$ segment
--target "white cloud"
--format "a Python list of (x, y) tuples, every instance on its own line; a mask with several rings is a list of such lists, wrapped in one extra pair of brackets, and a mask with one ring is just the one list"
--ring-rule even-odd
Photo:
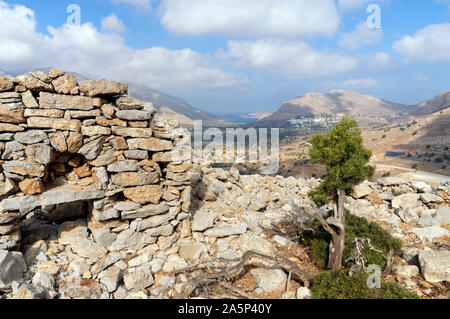
[(101, 23), (101, 27), (102, 31), (107, 32), (111, 32), (122, 33), (126, 31), (126, 28), (123, 22), (114, 14), (111, 15), (102, 19)]
[(244, 0), (162, 0), (159, 10), (161, 15), (161, 23), (167, 30), (180, 34), (194, 35), (205, 34), (223, 34), (235, 36), (268, 37), (293, 37), (319, 35), (333, 35), (339, 26), (340, 18), (333, 0)]
[(338, 7), (340, 11), (348, 11), (355, 10), (361, 8), (366, 5), (378, 2), (383, 2), (383, 0), (338, 0)]
[(422, 82), (429, 81), (430, 81), (430, 78), (426, 75), (422, 73), (416, 73), (416, 75), (415, 73), (413, 77), (414, 79), (414, 80)]
[(377, 53), (365, 55), (360, 58), (361, 64), (367, 66), (368, 68), (378, 70), (383, 69), (390, 68), (395, 66), (395, 62), (394, 58), (390, 55), (386, 53), (382, 52), (377, 52)]
[(223, 70), (214, 65), (209, 57), (196, 52), (190, 49), (174, 50), (158, 47), (137, 50), (127, 46), (122, 37), (114, 33), (103, 33), (97, 30), (90, 22), (79, 26), (65, 25), (57, 28), (48, 27), (49, 35), (44, 35), (36, 31), (36, 22), (33, 11), (23, 6), (12, 6), (0, 1), (0, 69), (29, 69), (39, 67), (55, 66), (70, 71), (76, 71), (89, 77), (114, 79), (124, 81), (132, 81), (162, 89), (167, 88), (198, 88), (225, 87), (249, 83), (245, 76), (234, 74)]
[(150, 8), (150, 4), (154, 1), (152, 0), (111, 0), (116, 4), (129, 4), (137, 7), (144, 8)]
[(362, 89), (366, 89), (373, 88), (378, 86), (378, 82), (375, 79), (371, 78), (355, 78), (353, 79), (349, 79), (339, 83), (328, 82), (324, 85), (327, 87), (331, 87), (335, 89), (344, 89), (349, 90)]
[(450, 62), (450, 23), (440, 24), (430, 25), (420, 30), (414, 36), (407, 35), (393, 45), (394, 50), (404, 56), (406, 62), (427, 62), (431, 63), (436, 62)]
[(383, 34), (382, 29), (372, 29), (368, 28), (366, 22), (361, 22), (356, 26), (355, 30), (349, 33), (345, 33), (341, 34), (341, 37), (339, 41), (339, 45), (344, 48), (350, 50), (358, 50), (361, 46), (371, 44), (377, 43), (381, 42)]
[(239, 66), (246, 66), (263, 70), (280, 75), (286, 78), (306, 78), (316, 76), (323, 76), (348, 71), (357, 67), (358, 63), (357, 59), (332, 53), (316, 51), (312, 47), (301, 41), (290, 41), (275, 39), (265, 39), (267, 40), (245, 41), (228, 41), (228, 51), (222, 54), (222, 56), (236, 62)]

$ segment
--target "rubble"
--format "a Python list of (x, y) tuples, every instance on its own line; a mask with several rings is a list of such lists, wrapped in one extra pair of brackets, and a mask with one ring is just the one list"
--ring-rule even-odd
[[(201, 279), (202, 271), (187, 271), (205, 262), (216, 268), (218, 259), (237, 267), (241, 262), (249, 266), (247, 290), (226, 288), (242, 297), (265, 295), (288, 298), (306, 299), (313, 297), (308, 285), (308, 275), (318, 269), (304, 258), (304, 251), (295, 237), (283, 236), (273, 230), (287, 218), (301, 222), (311, 221), (311, 217), (303, 212), (303, 207), (315, 208), (325, 216), (332, 206), (318, 208), (307, 196), (308, 191), (318, 186), (319, 180), (277, 176), (241, 175), (235, 167), (229, 170), (193, 165), (189, 159), (172, 161), (173, 148), (179, 140), (174, 121), (156, 120), (153, 105), (127, 97), (128, 85), (106, 80), (77, 83), (75, 77), (53, 68), (48, 74), (34, 73), (19, 77), (12, 81), (0, 79), (0, 223), (0, 294), (8, 298), (144, 298), (165, 298), (192, 297), (196, 291), (188, 289)], [(346, 208), (351, 213), (377, 222), (404, 241), (402, 265), (397, 265), (394, 270), (397, 281), (407, 286), (406, 279), (418, 288), (420, 280), (436, 287), (450, 280), (448, 255), (449, 221), (448, 185), (433, 187), (424, 183), (391, 177), (375, 182), (363, 182), (345, 201)], [(26, 89), (15, 92), (18, 85)]]

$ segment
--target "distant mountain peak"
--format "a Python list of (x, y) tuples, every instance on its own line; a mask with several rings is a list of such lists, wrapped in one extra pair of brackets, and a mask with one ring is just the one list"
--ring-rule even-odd
[(324, 114), (333, 116), (339, 114), (348, 114), (356, 119), (363, 124), (385, 124), (391, 120), (404, 116), (410, 113), (415, 107), (412, 106), (400, 104), (384, 100), (368, 95), (346, 90), (333, 90), (328, 93), (311, 92), (284, 102), (281, 108), (270, 116), (255, 122), (252, 126), (261, 127), (267, 127), (284, 126), (291, 120), (304, 116), (319, 115)]

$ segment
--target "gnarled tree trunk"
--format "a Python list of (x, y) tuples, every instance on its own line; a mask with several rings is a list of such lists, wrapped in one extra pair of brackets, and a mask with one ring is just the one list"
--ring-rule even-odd
[(342, 259), (343, 253), (345, 246), (344, 242), (345, 238), (345, 222), (346, 224), (344, 202), (345, 198), (345, 191), (341, 190), (337, 190), (338, 200), (335, 206), (333, 217), (333, 223), (331, 225), (334, 231), (330, 233), (332, 237), (332, 241), (330, 243), (330, 249), (328, 265), (328, 269), (338, 270), (342, 268)]

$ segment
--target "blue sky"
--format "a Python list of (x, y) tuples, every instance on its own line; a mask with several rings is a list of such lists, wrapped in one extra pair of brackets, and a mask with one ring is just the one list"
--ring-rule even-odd
[[(91, 77), (137, 82), (187, 100), (190, 104), (213, 113), (257, 112), (277, 109), (284, 101), (311, 91), (326, 92), (335, 89), (347, 89), (406, 104), (414, 104), (450, 89), (450, 0), (444, 0), (213, 0), (104, 0), (0, 1), (0, 70), (12, 70), (55, 66)], [(381, 28), (372, 28), (366, 21), (375, 11), (367, 12), (368, 5), (378, 5)], [(73, 12), (68, 13), (67, 9), (72, 3), (80, 7), (80, 26), (67, 21)]]

